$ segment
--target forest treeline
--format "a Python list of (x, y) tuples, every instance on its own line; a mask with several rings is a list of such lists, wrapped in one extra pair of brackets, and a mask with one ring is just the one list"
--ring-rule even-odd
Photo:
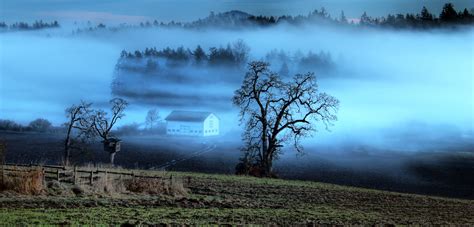
[[(183, 26), (192, 27), (212, 26), (227, 25), (251, 25), (268, 26), (285, 23), (286, 24), (297, 25), (315, 22), (321, 22), (331, 24), (348, 25), (371, 26), (393, 28), (437, 28), (456, 25), (466, 25), (474, 23), (474, 8), (469, 11), (467, 8), (457, 11), (452, 3), (446, 3), (441, 12), (437, 15), (431, 12), (425, 7), (421, 9), (420, 13), (416, 14), (406, 13), (408, 14), (389, 14), (384, 17), (371, 17), (365, 12), (358, 19), (348, 19), (342, 10), (339, 16), (331, 16), (324, 7), (319, 10), (315, 10), (311, 12), (306, 16), (301, 15), (297, 16), (280, 16), (278, 17), (261, 15), (257, 16), (238, 11), (232, 11), (216, 15), (212, 13), (205, 19), (199, 20)], [(142, 22), (141, 26), (150, 25)]]
[[(182, 47), (174, 48), (167, 47), (159, 50), (155, 47), (150, 48), (146, 48), (142, 51), (136, 50), (133, 52), (122, 51), (120, 57), (121, 62), (127, 61), (132, 64), (123, 64), (123, 67), (133, 66), (131, 65), (140, 66), (144, 66), (149, 70), (154, 70), (159, 68), (156, 58), (161, 58), (166, 60), (166, 65), (170, 67), (177, 66), (182, 66), (190, 64), (198, 66), (203, 66), (207, 65), (212, 66), (239, 66), (246, 63), (250, 49), (243, 41), (240, 40), (234, 43), (230, 44), (225, 47), (211, 47), (207, 52), (199, 45), (191, 51), (191, 49)], [(141, 65), (133, 64), (144, 60), (148, 60), (145, 65)]]
[(16, 122), (12, 120), (4, 119), (0, 119), (0, 131), (4, 131), (23, 132), (55, 132), (59, 130), (59, 128), (57, 127), (52, 126), (52, 123), (48, 120), (43, 118), (39, 118), (32, 121), (27, 125), (24, 125)]
[[(157, 49), (156, 47), (146, 48), (142, 50), (128, 51), (124, 50), (122, 51), (117, 65), (117, 69), (143, 73), (150, 73), (158, 71), (165, 66), (169, 68), (186, 66), (207, 67), (230, 67), (239, 68), (247, 63), (251, 49), (241, 40), (235, 42), (227, 44), (225, 47), (210, 47), (207, 51), (199, 45), (192, 49), (182, 47), (174, 48), (167, 47), (162, 49)], [(329, 52), (322, 51), (318, 53), (314, 53), (310, 51), (305, 54), (299, 51), (291, 54), (282, 50), (273, 50), (266, 54), (265, 59), (266, 60), (280, 66), (280, 74), (287, 75), (291, 67), (317, 68), (321, 70), (329, 70), (334, 64), (333, 60)]]
[[(291, 15), (274, 16), (254, 15), (245, 12), (234, 10), (217, 14), (212, 11), (208, 17), (187, 23), (178, 22), (172, 21), (167, 23), (156, 21), (158, 20), (141, 22), (138, 26), (144, 28), (158, 27), (165, 28), (188, 28), (192, 29), (213, 28), (222, 28), (229, 29), (253, 27), (267, 27), (281, 24), (298, 25), (309, 24), (313, 23), (344, 26), (371, 27), (397, 29), (422, 29), (453, 28), (465, 25), (474, 25), (474, 8), (470, 9), (465, 8), (458, 11), (452, 3), (446, 3), (443, 7), (441, 12), (437, 13), (431, 12), (424, 6), (419, 13), (395, 14), (390, 14), (380, 17), (372, 17), (365, 12), (358, 18), (347, 18), (343, 10), (338, 16), (331, 16), (325, 8), (314, 10), (306, 15), (291, 16)], [(101, 23), (94, 27), (90, 26), (85, 29), (78, 29), (75, 33), (95, 31), (107, 28), (112, 31), (116, 31), (126, 28), (132, 28), (137, 26), (123, 24), (118, 27), (109, 27)]]
[(60, 24), (56, 21), (50, 22), (50, 23), (40, 20), (34, 22), (30, 24), (26, 22), (16, 22), (9, 25), (4, 22), (0, 22), (0, 31), (3, 30), (37, 30), (49, 28), (56, 28), (60, 27)]

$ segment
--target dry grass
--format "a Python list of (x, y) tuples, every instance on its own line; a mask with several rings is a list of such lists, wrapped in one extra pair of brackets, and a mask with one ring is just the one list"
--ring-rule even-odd
[(159, 194), (163, 194), (177, 196), (187, 196), (187, 191), (184, 187), (181, 181), (174, 179), (171, 180), (159, 178), (134, 178), (132, 179), (128, 179), (124, 180), (124, 185), (127, 191), (138, 193), (143, 193), (153, 195)]
[[(84, 193), (89, 194), (103, 195), (103, 194), (120, 196), (120, 194), (126, 194), (131, 193), (155, 195), (185, 196), (189, 194), (185, 188), (181, 180), (175, 177), (171, 178), (163, 171), (158, 171), (132, 170), (133, 173), (137, 174), (137, 176), (133, 177), (126, 175), (120, 175), (109, 173), (108, 174), (102, 173), (95, 178), (91, 186), (88, 180), (82, 180), (76, 183), (76, 188), (80, 188)], [(122, 172), (130, 175), (130, 170), (115, 166), (113, 167), (109, 165), (94, 165), (90, 164), (80, 167), (81, 170), (93, 171), (98, 169), (116, 172)], [(139, 177), (141, 176), (148, 176), (146, 177)]]
[(37, 195), (42, 193), (44, 188), (43, 181), (43, 173), (41, 168), (37, 168), (30, 170), (19, 170), (14, 172), (10, 172), (7, 176), (5, 173), (3, 180), (0, 183), (0, 191), (13, 191), (21, 194), (30, 195)]
[[(80, 167), (81, 170), (90, 170), (92, 171), (100, 169), (106, 172), (94, 173), (93, 180), (89, 180), (89, 173), (77, 173), (75, 182), (72, 175), (65, 174), (61, 173), (61, 180), (51, 180), (51, 178), (55, 179), (57, 177), (45, 176), (48, 181), (44, 182), (43, 170), (40, 167), (33, 169), (26, 167), (16, 167), (5, 172), (5, 179), (0, 184), (0, 191), (13, 191), (20, 194), (31, 195), (45, 194), (52, 195), (61, 195), (65, 196), (72, 195), (107, 195), (120, 196), (120, 194), (128, 194), (132, 193), (154, 195), (188, 196), (188, 190), (184, 187), (180, 178), (167, 176), (166, 172), (160, 171), (149, 172), (141, 170), (136, 170), (132, 171), (120, 168), (112, 167), (107, 168), (88, 165), (90, 166)], [(69, 170), (65, 172), (70, 174)]]

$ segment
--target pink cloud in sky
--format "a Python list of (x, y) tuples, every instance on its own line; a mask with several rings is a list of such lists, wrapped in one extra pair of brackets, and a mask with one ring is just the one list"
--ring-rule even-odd
[(79, 21), (105, 22), (118, 23), (133, 23), (142, 22), (151, 19), (145, 16), (141, 16), (118, 14), (105, 12), (91, 11), (47, 11), (38, 13), (41, 16), (46, 16), (55, 18), (60, 19)]
[(360, 18), (348, 18), (348, 22), (350, 23), (359, 24), (360, 22)]

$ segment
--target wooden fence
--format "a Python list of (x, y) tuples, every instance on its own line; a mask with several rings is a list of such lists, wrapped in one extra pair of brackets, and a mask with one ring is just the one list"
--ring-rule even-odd
[[(64, 183), (79, 184), (85, 183), (91, 185), (96, 181), (100, 180), (101, 178), (106, 180), (121, 179), (127, 178), (130, 179), (140, 178), (157, 179), (173, 182), (173, 175), (166, 176), (146, 175), (141, 175), (129, 170), (125, 171), (119, 171), (115, 170), (98, 168), (92, 169), (85, 167), (69, 167), (50, 165), (17, 164), (7, 164), (2, 165), (2, 179), (6, 176), (16, 176), (15, 172), (27, 172), (35, 170), (39, 168), (43, 171), (44, 182), (53, 180)], [(187, 177), (185, 182), (189, 184), (191, 182), (191, 178)]]
[(4, 141), (0, 141), (0, 165), (2, 165), (2, 168), (0, 168), (0, 182), (3, 186), (4, 184), (4, 175), (3, 166), (5, 158), (6, 146), (6, 142)]

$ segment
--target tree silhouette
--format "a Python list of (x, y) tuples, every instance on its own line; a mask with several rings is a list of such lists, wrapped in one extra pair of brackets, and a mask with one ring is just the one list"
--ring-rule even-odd
[(349, 23), (348, 22), (347, 17), (345, 15), (344, 11), (341, 11), (340, 17), (339, 18), (339, 22), (345, 24)]
[[(111, 111), (112, 109), (112, 117), (110, 118), (107, 117), (107, 112), (100, 110), (96, 110), (92, 118), (92, 126), (95, 131), (99, 137), (103, 138), (103, 143), (106, 144), (110, 142), (111, 138), (110, 133), (113, 127), (117, 122), (119, 120), (125, 116), (124, 111), (128, 104), (126, 101), (120, 98), (115, 98), (108, 101), (112, 106)], [(116, 152), (112, 151), (110, 154), (110, 161), (113, 166), (114, 161), (114, 157)]]
[(444, 6), (440, 15), (440, 20), (444, 22), (454, 22), (458, 19), (458, 15), (452, 3), (446, 3)]
[(147, 115), (145, 121), (146, 126), (151, 130), (152, 130), (155, 125), (159, 122), (160, 118), (158, 110), (155, 108), (148, 110)]
[(33, 131), (41, 132), (45, 132), (49, 130), (50, 129), (52, 125), (50, 121), (47, 120), (42, 118), (39, 118), (29, 123), (29, 128)]
[(259, 167), (260, 171), (259, 176), (272, 176), (272, 164), (281, 152), (284, 143), (292, 142), (297, 152), (303, 152), (299, 141), (303, 137), (308, 136), (316, 130), (315, 122), (320, 120), (327, 128), (337, 119), (336, 114), (340, 103), (337, 99), (325, 93), (319, 92), (314, 73), (297, 74), (288, 82), (283, 81), (278, 74), (269, 71), (269, 62), (254, 61), (249, 64), (248, 71), (240, 88), (236, 90), (233, 99), (233, 104), (240, 108), (240, 122), (246, 126), (242, 137), (245, 142), (243, 162), (250, 163)]
[(424, 5), (421, 11), (420, 17), (419, 18), (424, 21), (433, 21), (433, 16)]
[(198, 65), (202, 65), (206, 60), (207, 62), (207, 56), (203, 49), (202, 49), (200, 45), (199, 44), (193, 52), (194, 59), (196, 64)]
[(65, 125), (67, 130), (66, 132), (66, 136), (64, 144), (64, 154), (63, 161), (65, 166), (69, 165), (70, 154), (72, 149), (79, 149), (79, 147), (73, 145), (73, 140), (72, 136), (74, 128), (77, 132), (77, 138), (81, 138), (83, 141), (88, 139), (93, 136), (94, 132), (91, 127), (91, 115), (92, 111), (90, 107), (93, 103), (87, 103), (81, 100), (81, 103), (77, 105), (73, 105), (65, 110), (68, 121)]

